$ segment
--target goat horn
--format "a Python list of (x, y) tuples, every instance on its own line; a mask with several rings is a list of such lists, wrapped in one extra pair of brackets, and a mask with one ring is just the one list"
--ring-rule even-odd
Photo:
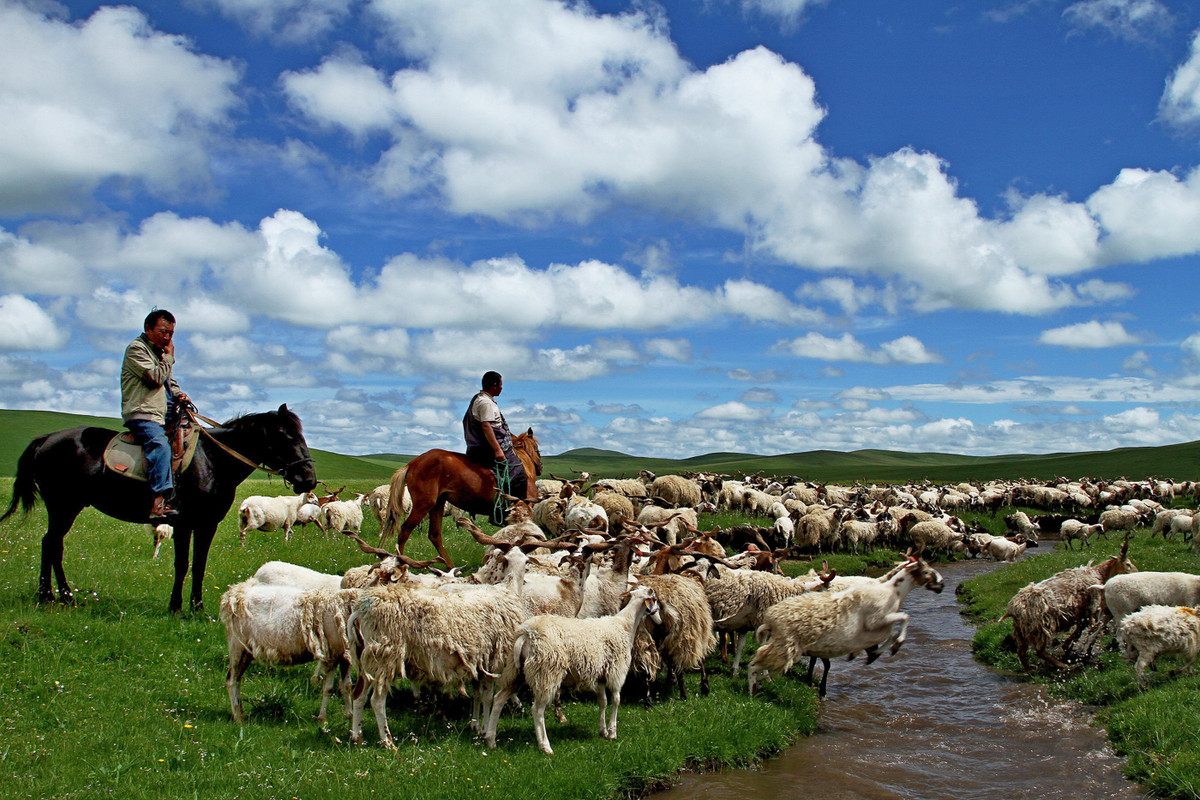
[(359, 547), (363, 552), (374, 555), (381, 559), (394, 555), (390, 551), (371, 546), (358, 536), (345, 530), (343, 534), (349, 537), (356, 541)]

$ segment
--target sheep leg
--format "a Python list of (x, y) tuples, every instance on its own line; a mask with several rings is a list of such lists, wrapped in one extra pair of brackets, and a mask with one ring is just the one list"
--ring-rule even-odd
[(813, 684), (815, 669), (817, 658), (814, 656), (810, 656), (809, 666), (806, 679), (809, 685)]
[(563, 710), (562, 705), (561, 697), (556, 697), (554, 704), (554, 713), (556, 721), (560, 724), (566, 724), (568, 721)]
[(612, 740), (617, 740), (617, 720), (621, 697), (620, 687), (611, 691), (611, 703), (612, 707), (608, 730), (608, 738)]
[(706, 696), (709, 694), (710, 690), (709, 682), (705, 663), (702, 660), (700, 666), (700, 691), (702, 696)]
[(252, 655), (236, 642), (230, 642), (230, 651), (229, 666), (226, 683), (231, 705), (233, 721), (240, 723), (244, 722), (243, 708), (240, 690), (242, 679), (245, 671), (253, 660)]
[(547, 754), (554, 754), (548, 739), (545, 726), (545, 711), (550, 701), (549, 697), (537, 696), (534, 701), (532, 711), (536, 740), (541, 750)]
[(484, 729), (485, 746), (490, 749), (496, 749), (496, 735), (498, 724), (498, 719), (504, 706), (516, 690), (516, 683), (512, 682), (501, 686), (493, 699), (490, 711)]
[(371, 695), (371, 703), (375, 716), (382, 746), (395, 750), (395, 745), (391, 736), (386, 713), (386, 704), (388, 687), (377, 681), (373, 684)]
[(599, 711), (598, 734), (603, 738), (609, 738), (606, 717), (606, 711), (608, 702), (607, 695), (607, 684), (602, 679), (597, 686), (597, 696)]
[(735, 656), (730, 676), (736, 678), (739, 670), (740, 663), (746, 643), (748, 632), (744, 631), (740, 631), (735, 634), (736, 638), (736, 642)]

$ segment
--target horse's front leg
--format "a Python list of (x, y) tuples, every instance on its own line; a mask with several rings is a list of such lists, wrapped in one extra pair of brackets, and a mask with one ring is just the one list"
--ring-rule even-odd
[(194, 612), (203, 612), (203, 583), (206, 572), (206, 566), (211, 544), (215, 535), (215, 527), (196, 530), (194, 535), (192, 567), (192, 588), (190, 604), (190, 609)]
[(173, 587), (170, 600), (169, 609), (170, 613), (180, 613), (182, 609), (182, 591), (184, 580), (189, 568), (189, 553), (191, 545), (192, 531), (190, 527), (184, 527), (180, 526), (175, 529), (173, 537), (174, 547), (174, 565), (175, 569)]

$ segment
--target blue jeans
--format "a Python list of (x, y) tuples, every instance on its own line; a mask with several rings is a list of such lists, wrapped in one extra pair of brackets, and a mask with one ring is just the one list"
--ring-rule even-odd
[(173, 477), (171, 467), (171, 447), (162, 424), (155, 421), (143, 419), (131, 419), (125, 421), (125, 427), (129, 428), (136, 442), (143, 447), (147, 466), (148, 478), (151, 490), (155, 494), (171, 495), (173, 487)]

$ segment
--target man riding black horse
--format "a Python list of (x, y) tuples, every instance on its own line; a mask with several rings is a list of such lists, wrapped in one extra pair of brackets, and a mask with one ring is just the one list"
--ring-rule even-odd
[(171, 447), (166, 432), (166, 425), (177, 404), (187, 402), (188, 398), (173, 378), (175, 317), (165, 309), (154, 309), (145, 318), (143, 332), (129, 344), (124, 353), (120, 379), (123, 422), (145, 453), (148, 479), (153, 496), (147, 517), (157, 523), (178, 513), (169, 503), (174, 494)]

